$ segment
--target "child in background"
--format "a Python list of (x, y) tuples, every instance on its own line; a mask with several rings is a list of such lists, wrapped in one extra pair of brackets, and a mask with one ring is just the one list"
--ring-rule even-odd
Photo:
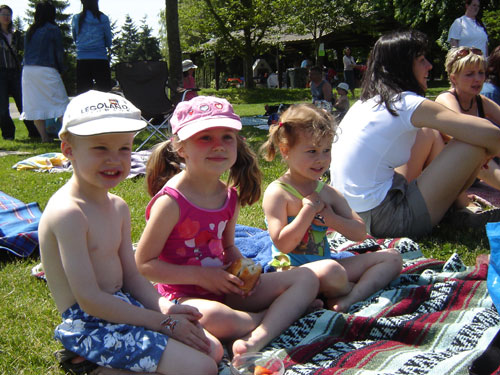
[[(240, 288), (242, 280), (226, 271), (227, 265), (243, 256), (234, 244), (235, 227), (240, 206), (254, 203), (259, 199), (261, 177), (255, 156), (238, 132), (243, 125), (227, 100), (213, 97), (199, 96), (177, 105), (171, 121), (174, 137), (155, 148), (147, 164), (147, 180), (149, 192), (153, 198), (146, 208), (147, 223), (136, 252), (136, 261), (140, 272), (157, 284), (160, 293), (183, 304), (197, 307), (203, 315), (200, 321), (204, 328), (221, 340), (234, 341), (232, 348), (234, 355), (260, 350), (304, 313), (316, 296), (318, 288), (318, 280), (310, 270), (301, 269), (288, 273), (263, 273), (256, 287), (246, 296)], [(228, 184), (220, 180), (221, 175), (229, 170)], [(180, 169), (181, 161), (185, 166)]]
[(337, 85), (337, 90), (338, 96), (334, 102), (333, 106), (336, 110), (335, 114), (337, 115), (336, 119), (341, 120), (345, 114), (349, 109), (350, 104), (349, 103), (348, 94), (349, 86), (346, 82), (342, 82)]
[[(187, 59), (187, 60), (182, 61), (183, 77), (183, 89), (196, 89), (196, 83), (194, 75), (195, 73), (195, 69), (197, 69), (197, 65), (194, 64), (192, 60)], [(185, 101), (192, 99), (198, 95), (196, 91), (192, 90), (187, 92), (184, 98)]]
[(308, 104), (298, 104), (290, 107), (281, 117), (279, 123), (271, 127), (267, 141), (262, 147), (268, 161), (273, 160), (278, 150), (288, 166), (286, 173), (268, 186), (264, 194), (263, 207), (271, 239), (273, 243), (273, 254), (276, 259), (288, 259), (289, 263), (283, 266), (300, 266), (310, 268), (320, 280), (320, 291), (326, 299), (327, 307), (339, 312), (346, 312), (352, 304), (362, 300), (386, 285), (399, 274), (402, 264), (401, 256), (393, 249), (379, 251), (335, 260), (331, 258), (326, 232), (328, 228), (332, 228), (352, 240), (359, 241), (365, 239), (366, 235), (364, 222), (348, 205), (343, 196), (334, 189), (320, 180), (324, 172), (328, 170), (331, 159), (331, 145), (335, 135), (334, 120), (331, 115)]
[(41, 257), (50, 291), (64, 322), (55, 329), (55, 336), (66, 349), (100, 366), (143, 373), (170, 374), (217, 374), (217, 362), (222, 358), (222, 348), (218, 340), (205, 333), (199, 323), (201, 315), (194, 307), (176, 305), (161, 296), (136, 269), (130, 235), (130, 213), (126, 203), (108, 191), (126, 178), (130, 170), (132, 145), (135, 132), (147, 126), (141, 119), (139, 110), (121, 96), (95, 91), (89, 91), (72, 99), (65, 113), (60, 135), (62, 153), (71, 161), (74, 171), (69, 181), (51, 197), (39, 223)]

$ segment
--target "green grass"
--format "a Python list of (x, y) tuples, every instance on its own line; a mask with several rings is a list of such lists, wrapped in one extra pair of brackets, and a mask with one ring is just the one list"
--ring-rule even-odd
[[(0, 334), (0, 374), (63, 374), (51, 353), (61, 347), (52, 338), (53, 329), (59, 322), (59, 317), (47, 288), (44, 283), (30, 276), (30, 269), (39, 262), (38, 253), (27, 259), (15, 259), (2, 253), (0, 263)], [(11, 155), (0, 158), (0, 190), (25, 202), (38, 202), (43, 211), (50, 196), (68, 180), (70, 173), (60, 173), (52, 174), (13, 170), (11, 166), (29, 156), (59, 151), (59, 143), (44, 145), (32, 141), (27, 138), (27, 132), (22, 122), (16, 121), (16, 141), (10, 142), (0, 140), (0, 150), (21, 151), (31, 153), (27, 155)], [(474, 263), (476, 255), (489, 252), (487, 239), (484, 231), (457, 231), (449, 227), (443, 226), (437, 228), (432, 234), (419, 242), (426, 256), (445, 260), (454, 252), (458, 252), (468, 265)], [(144, 187), (144, 177), (140, 177), (122, 182), (113, 192), (124, 198), (130, 206), (132, 221), (132, 241), (137, 243), (144, 227), (144, 210), (149, 198)], [(265, 226), (260, 202), (250, 207), (244, 207), (241, 211), (238, 222), (242, 224), (259, 227)], [(260, 165), (263, 172), (263, 189), (285, 171), (285, 166), (279, 159), (271, 163), (260, 160)], [(282, 98), (267, 97), (260, 103), (234, 105), (239, 115), (258, 115), (263, 114), (264, 103), (287, 102)], [(265, 141), (267, 131), (245, 127), (242, 132), (253, 148), (257, 149)], [(438, 93), (446, 88), (441, 87), (435, 89)]]

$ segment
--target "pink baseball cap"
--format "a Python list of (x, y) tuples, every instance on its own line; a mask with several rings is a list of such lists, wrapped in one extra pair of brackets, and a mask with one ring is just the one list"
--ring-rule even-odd
[(184, 140), (189, 138), (199, 132), (210, 128), (221, 127), (232, 128), (230, 129), (241, 130), (242, 126), (241, 121), (239, 116), (235, 114), (231, 105), (226, 99), (209, 96), (197, 96), (188, 101), (180, 102), (176, 107), (170, 121), (173, 134), (177, 134), (180, 140)]

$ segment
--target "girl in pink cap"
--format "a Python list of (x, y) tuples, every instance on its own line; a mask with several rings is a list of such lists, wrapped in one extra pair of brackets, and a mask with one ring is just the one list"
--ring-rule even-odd
[[(283, 273), (264, 273), (252, 291), (245, 294), (240, 288), (243, 284), (242, 280), (226, 271), (228, 265), (243, 256), (233, 242), (239, 207), (252, 204), (259, 200), (261, 177), (255, 156), (238, 132), (241, 128), (241, 121), (227, 100), (214, 97), (199, 96), (189, 101), (179, 103), (171, 120), (173, 138), (155, 147), (147, 166), (147, 186), (152, 199), (146, 209), (147, 223), (137, 248), (136, 261), (140, 272), (156, 284), (161, 294), (176, 302), (197, 307), (203, 315), (200, 321), (204, 328), (223, 341), (234, 341), (232, 348), (234, 355), (260, 350), (304, 313), (315, 299), (319, 285), (318, 280), (309, 269), (298, 269)], [(219, 179), (228, 170), (228, 183)]]

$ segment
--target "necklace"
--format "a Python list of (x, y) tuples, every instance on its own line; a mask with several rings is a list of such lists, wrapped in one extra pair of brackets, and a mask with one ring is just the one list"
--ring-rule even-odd
[(470, 105), (468, 109), (463, 108), (459, 99), (458, 95), (455, 90), (453, 93), (456, 98), (460, 108), (463, 112), (468, 112), (472, 109), (474, 97), (472, 99), (471, 97)]

